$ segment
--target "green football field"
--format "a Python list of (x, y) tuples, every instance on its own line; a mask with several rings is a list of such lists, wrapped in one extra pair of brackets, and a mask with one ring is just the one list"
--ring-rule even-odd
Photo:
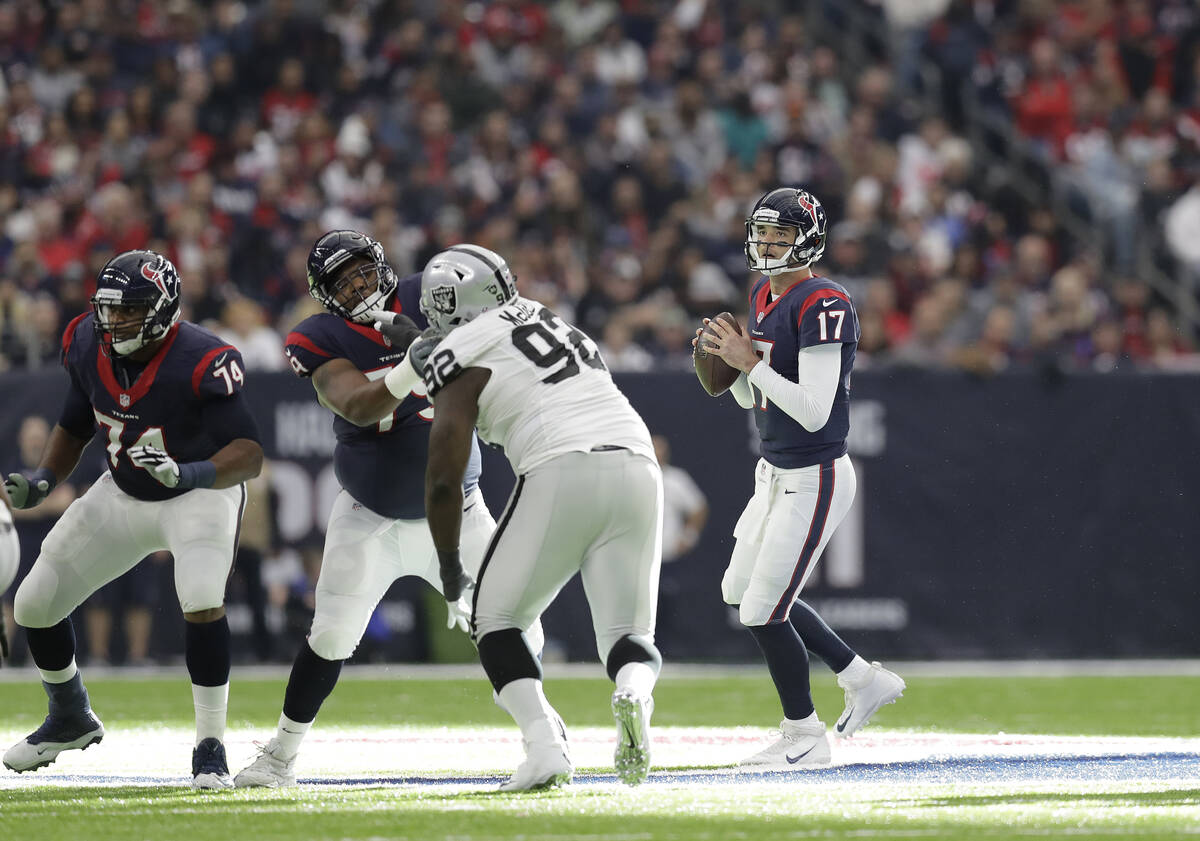
[[(576, 768), (576, 782), (560, 791), (512, 795), (492, 791), (521, 758), (520, 735), (492, 701), (489, 686), (469, 669), (347, 670), (301, 751), (296, 789), (193, 793), (187, 786), (192, 734), (191, 692), (184, 673), (87, 679), (94, 706), (106, 725), (105, 740), (84, 752), (67, 752), (51, 767), (23, 776), (0, 770), (0, 825), (4, 838), (57, 839), (439, 839), (506, 841), (697, 839), (878, 838), (1176, 838), (1200, 835), (1200, 676), (1194, 674), (1099, 676), (938, 676), (937, 670), (909, 671), (906, 695), (851, 741), (834, 742), (831, 768), (775, 774), (738, 774), (731, 766), (762, 743), (781, 714), (764, 670), (668, 669), (656, 693), (653, 772), (649, 784), (633, 789), (616, 784), (609, 765), (614, 738), (607, 680), (583, 677), (589, 670), (547, 666), (547, 694), (567, 721)], [(278, 717), (287, 672), (240, 670), (234, 676), (227, 747), (233, 772), (252, 760), (255, 740), (267, 741)], [(38, 725), (45, 711), (44, 696), (32, 672), (8, 673), (0, 683), (0, 737), (7, 746)], [(829, 673), (813, 672), (817, 710), (828, 723), (837, 717), (843, 701)]]

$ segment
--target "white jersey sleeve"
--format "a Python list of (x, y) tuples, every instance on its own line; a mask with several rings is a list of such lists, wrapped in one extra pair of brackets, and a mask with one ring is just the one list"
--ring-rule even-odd
[(654, 460), (653, 449), (645, 423), (614, 384), (593, 340), (536, 302), (518, 297), (512, 304), (488, 312), (451, 331), (432, 353), (424, 369), (428, 392), (436, 407), (436, 394), (463, 369), (475, 367), (488, 369), (492, 375), (480, 395), (477, 428), (482, 440), (503, 447), (518, 475), (556, 456), (606, 446), (624, 447)]

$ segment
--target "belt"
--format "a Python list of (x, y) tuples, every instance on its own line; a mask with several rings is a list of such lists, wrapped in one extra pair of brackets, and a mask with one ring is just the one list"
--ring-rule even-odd
[(615, 451), (628, 450), (628, 447), (617, 445), (599, 445), (591, 448), (590, 452), (611, 452)]

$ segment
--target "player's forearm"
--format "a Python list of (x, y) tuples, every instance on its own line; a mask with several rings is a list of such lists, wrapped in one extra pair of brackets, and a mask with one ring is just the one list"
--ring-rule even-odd
[(217, 452), (209, 460), (215, 469), (215, 474), (211, 485), (206, 486), (215, 489), (232, 487), (258, 476), (262, 469), (263, 461), (263, 450), (258, 442), (247, 439), (235, 439)]
[(80, 438), (69, 432), (60, 425), (56, 425), (51, 432), (38, 469), (44, 468), (54, 476), (54, 485), (62, 482), (74, 471), (84, 450), (91, 438)]
[(836, 395), (841, 369), (841, 345), (831, 344), (802, 350), (799, 356), (798, 381), (792, 382), (761, 361), (751, 372), (748, 380), (762, 392), (768, 401), (772, 402), (809, 432), (819, 431), (828, 421)]
[(360, 427), (369, 427), (390, 416), (396, 409), (401, 401), (390, 392), (383, 380), (375, 380), (363, 384), (348, 394), (338, 405), (330, 407), (349, 422)]
[(754, 397), (753, 390), (745, 373), (741, 373), (730, 388), (730, 392), (739, 406), (745, 409), (751, 409), (754, 405)]

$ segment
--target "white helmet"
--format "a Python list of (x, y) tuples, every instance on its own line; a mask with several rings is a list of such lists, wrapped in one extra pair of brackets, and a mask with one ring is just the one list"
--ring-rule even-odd
[(472, 244), (459, 244), (451, 247), (435, 255), (424, 268), (421, 281), (420, 309), (432, 327), (443, 335), (489, 310), (504, 306), (517, 298), (515, 278), (503, 258), (491, 250)]

